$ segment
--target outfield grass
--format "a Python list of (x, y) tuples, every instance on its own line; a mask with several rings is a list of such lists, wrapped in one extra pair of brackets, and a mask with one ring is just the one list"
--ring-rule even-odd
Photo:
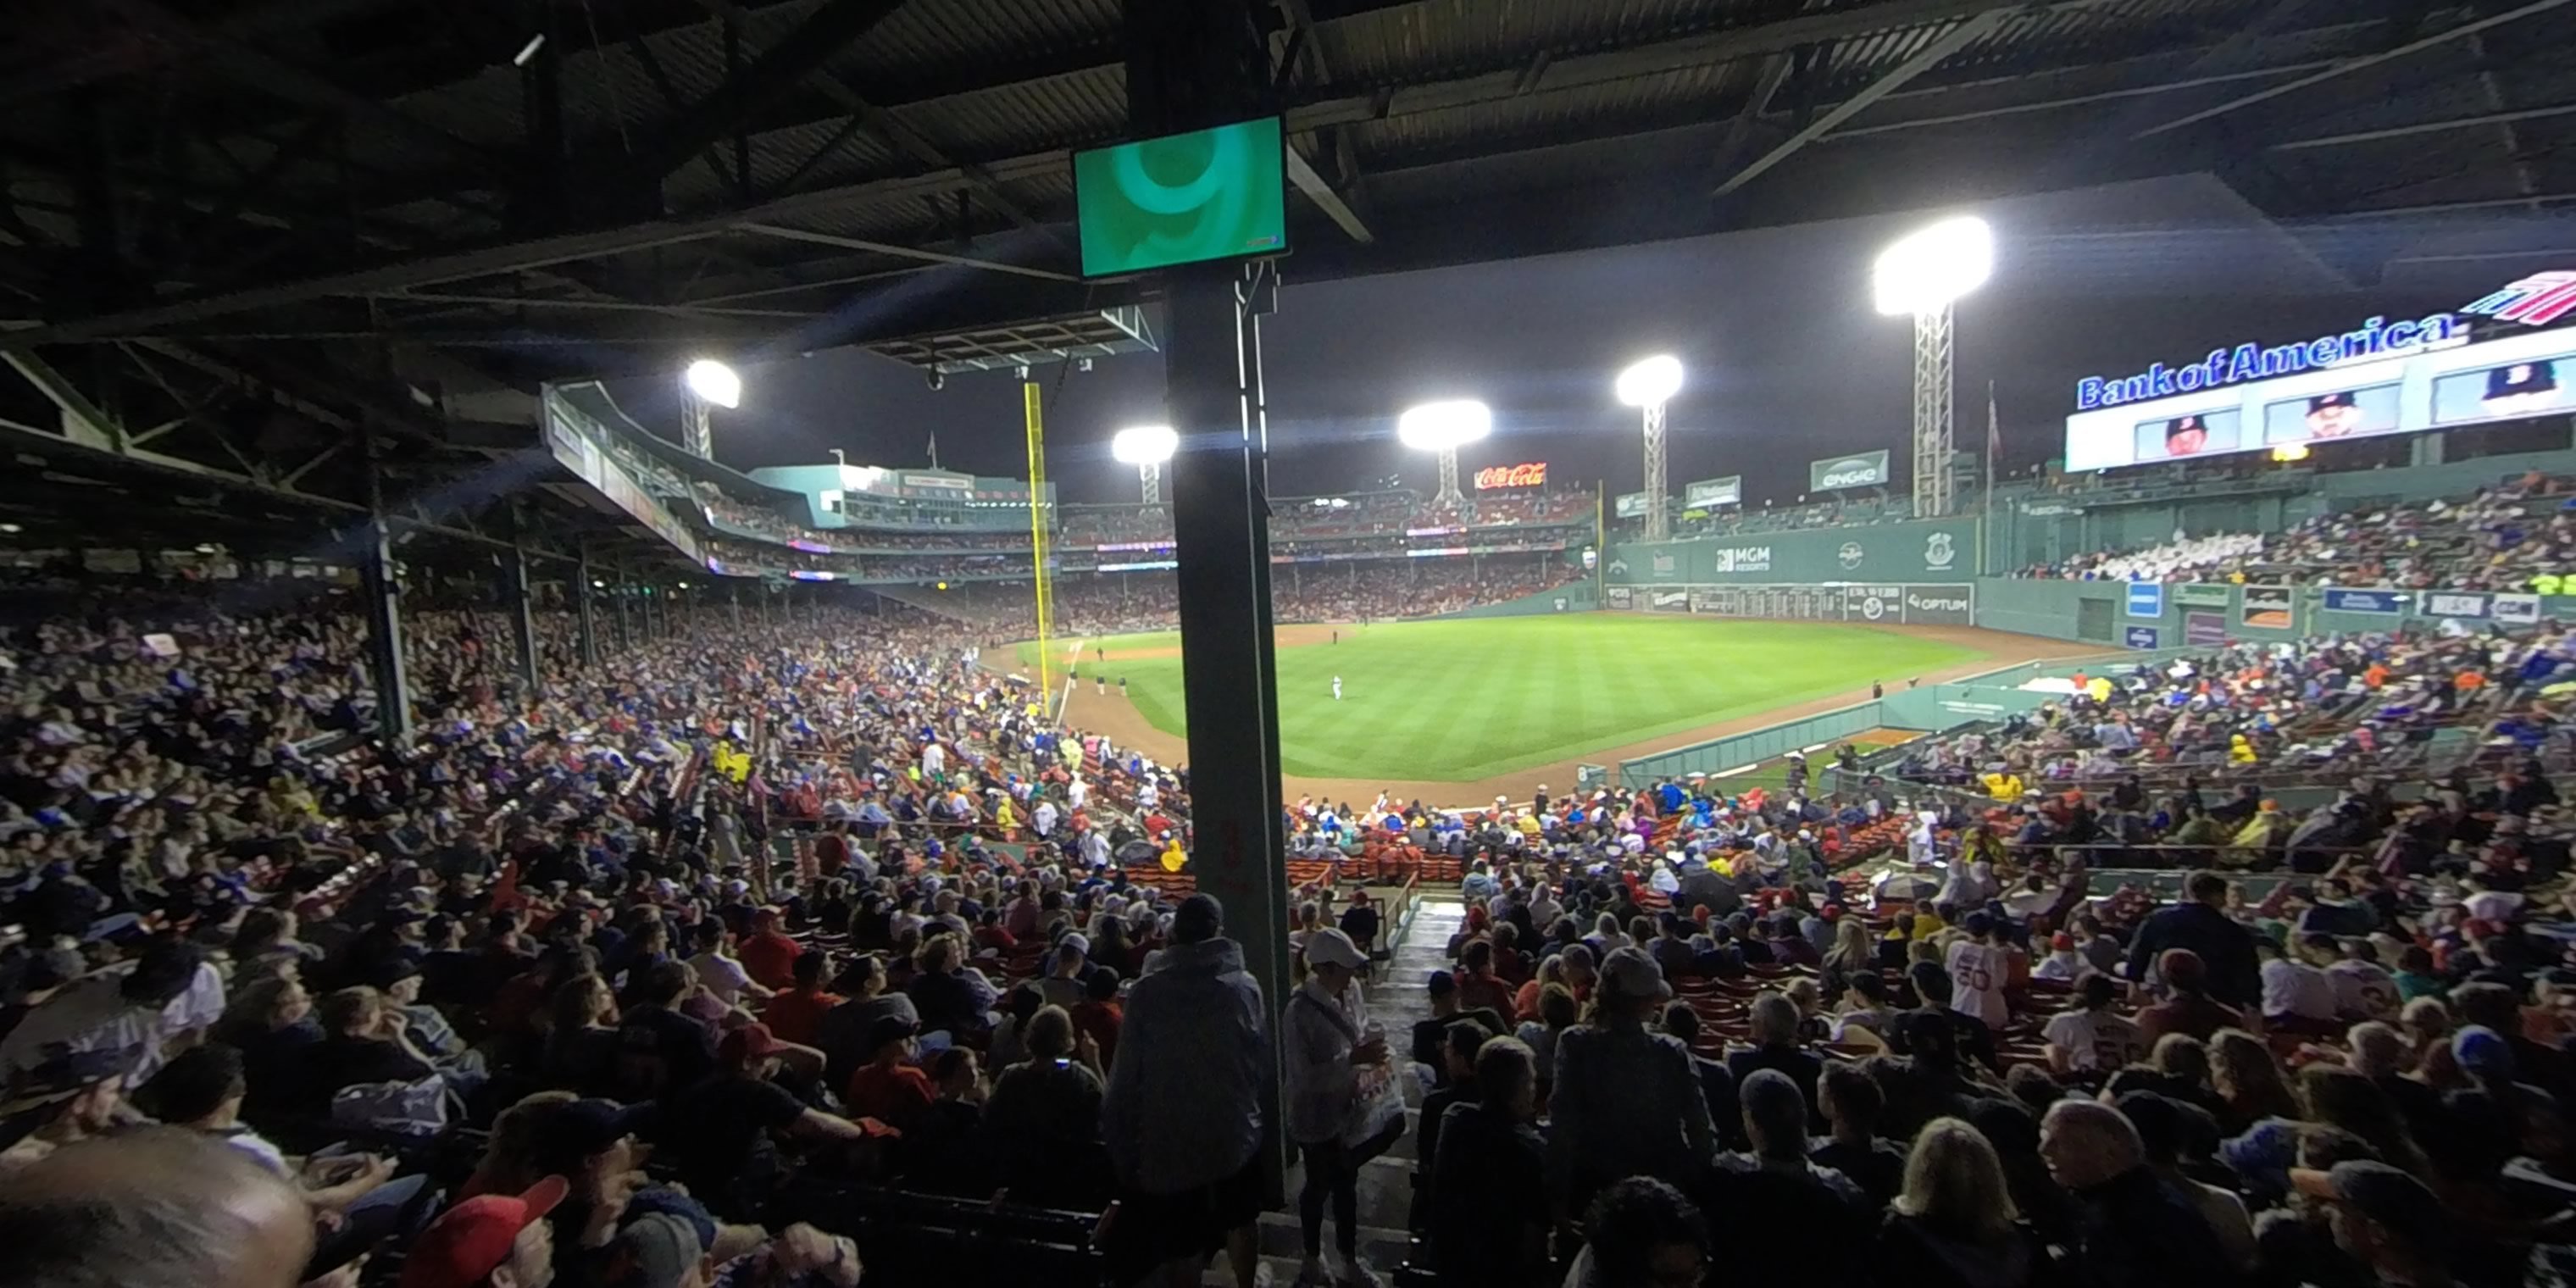
[[(1342, 629), (1341, 643), (1282, 647), (1276, 654), (1285, 771), (1297, 776), (1467, 782), (1728, 720), (1976, 659), (1975, 650), (1861, 626), (1589, 614), (1396, 623)], [(1094, 646), (1109, 647), (1111, 680), (1124, 676), (1138, 711), (1163, 731), (1186, 733), (1180, 659), (1133, 654), (1178, 648), (1176, 631), (1086, 642), (1080, 669), (1089, 683)], [(1332, 699), (1333, 676), (1344, 680), (1344, 700)], [(1019, 659), (1034, 663), (1033, 645), (1022, 644)]]

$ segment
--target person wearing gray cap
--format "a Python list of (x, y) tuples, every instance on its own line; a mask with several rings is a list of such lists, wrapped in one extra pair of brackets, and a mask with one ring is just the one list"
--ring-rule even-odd
[(1715, 1148), (1715, 1132), (1690, 1051), (1680, 1040), (1650, 1027), (1672, 991), (1650, 956), (1634, 947), (1608, 952), (1601, 965), (1589, 1021), (1559, 1034), (1551, 1093), (1548, 1168), (1550, 1195), (1565, 1218), (1582, 1212), (1600, 1187), (1625, 1177), (1651, 1176), (1688, 1188), (1696, 1185)]

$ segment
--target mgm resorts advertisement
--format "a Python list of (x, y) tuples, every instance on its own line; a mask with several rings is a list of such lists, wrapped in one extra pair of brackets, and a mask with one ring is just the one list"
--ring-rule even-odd
[[(1970, 625), (1973, 621), (1974, 587), (1969, 584), (1782, 584), (1706, 587), (1680, 591), (1638, 589), (1639, 605), (1660, 612), (1686, 612), (1728, 617), (1847, 622), (1890, 625)], [(1620, 589), (1613, 587), (1613, 607)]]
[[(2096, 470), (2345, 439), (2442, 430), (2576, 409), (2576, 329), (2536, 330), (2576, 311), (2576, 272), (2555, 272), (2522, 279), (2455, 312), (2414, 319), (2368, 318), (2350, 332), (2278, 343), (2240, 342), (2178, 365), (2158, 362), (2130, 375), (2085, 377), (2075, 389), (2077, 412), (2066, 421), (2065, 469)], [(2472, 322), (2485, 322), (2490, 338), (2470, 343)], [(2492, 327), (2518, 323), (2499, 336)]]

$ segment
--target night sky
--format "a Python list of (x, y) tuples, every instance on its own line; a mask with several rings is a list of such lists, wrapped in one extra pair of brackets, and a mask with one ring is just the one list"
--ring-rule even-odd
[[(1748, 503), (1795, 501), (1813, 458), (1883, 447), (1894, 450), (1900, 481), (1906, 474), (1911, 325), (1869, 308), (1868, 265), (1882, 245), (1933, 216), (1921, 213), (1302, 286), (1289, 259), (1279, 312), (1264, 322), (1275, 490), (1286, 496), (1366, 487), (1389, 474), (1426, 491), (1436, 479), (1430, 460), (1395, 443), (1393, 418), (1406, 404), (1438, 397), (1479, 396), (1495, 408), (1495, 436), (1462, 453), (1462, 472), (1487, 464), (1548, 461), (1553, 480), (1605, 480), (1614, 495), (1640, 485), (1637, 413), (1612, 399), (1611, 377), (1627, 360), (1665, 350), (1685, 361), (1688, 383), (1671, 408), (1670, 484), (1734, 473), (1746, 475)], [(2078, 377), (2123, 374), (2244, 340), (2276, 341), (2350, 328), (2372, 313), (2410, 316), (2455, 306), (2492, 287), (2495, 270), (2470, 267), (2453, 280), (2360, 291), (2211, 179), (2187, 177), (1979, 206), (1998, 233), (1997, 277), (1957, 309), (1958, 442), (1972, 452), (1984, 442), (1987, 381), (1995, 381), (2009, 472), (2055, 456)], [(717, 416), (717, 456), (737, 468), (826, 461), (835, 446), (854, 464), (922, 466), (935, 432), (942, 466), (993, 475), (1025, 474), (1018, 382), (1007, 372), (955, 377), (934, 393), (917, 371), (860, 351), (842, 350), (746, 370), (744, 407)], [(1134, 500), (1134, 472), (1108, 459), (1107, 441), (1119, 426), (1162, 419), (1160, 358), (1144, 354), (1101, 360), (1090, 373), (1046, 370), (1049, 467), (1066, 502)], [(620, 384), (621, 400), (640, 417), (654, 418), (646, 391)]]

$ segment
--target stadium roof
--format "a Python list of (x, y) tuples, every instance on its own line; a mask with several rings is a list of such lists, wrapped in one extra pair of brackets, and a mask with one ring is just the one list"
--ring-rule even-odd
[[(118, 456), (154, 450), (278, 500), (355, 497), (358, 424), (434, 494), (529, 446), (524, 397), (540, 380), (660, 367), (708, 350), (750, 358), (858, 343), (918, 364), (992, 365), (1138, 344), (1144, 283), (1082, 283), (1074, 273), (1068, 150), (1124, 137), (1127, 109), (1118, 0), (539, 0), (28, 0), (0, 67), (0, 322), (19, 381), (0, 389), (0, 433), (21, 450)], [(2348, 282), (2474, 263), (2486, 275), (2557, 264), (2563, 208), (2576, 198), (2576, 76), (2554, 52), (2576, 42), (2575, 0), (1562, 0), (1259, 0), (1294, 149), (1290, 283), (2189, 174), (2212, 174)]]

